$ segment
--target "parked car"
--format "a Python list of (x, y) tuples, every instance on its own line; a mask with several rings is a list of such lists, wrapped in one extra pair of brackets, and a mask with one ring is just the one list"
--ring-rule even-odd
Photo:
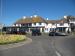
[(67, 34), (59, 32), (49, 32), (49, 36), (67, 36)]
[(41, 35), (41, 33), (39, 29), (33, 29), (32, 32), (32, 36), (37, 36)]

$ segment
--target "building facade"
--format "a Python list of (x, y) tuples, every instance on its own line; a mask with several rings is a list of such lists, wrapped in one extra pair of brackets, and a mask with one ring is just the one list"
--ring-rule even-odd
[(21, 31), (31, 32), (32, 30), (33, 29), (38, 28), (40, 31), (41, 32), (49, 33), (51, 31), (66, 32), (68, 32), (75, 31), (75, 17), (73, 16), (64, 16), (62, 19), (58, 20), (49, 20), (47, 19), (49, 18), (45, 19), (39, 16), (35, 15), (34, 16), (28, 17), (24, 16), (24, 17), (16, 21), (12, 26), (13, 27), (8, 27), (7, 30), (12, 31), (12, 30)]

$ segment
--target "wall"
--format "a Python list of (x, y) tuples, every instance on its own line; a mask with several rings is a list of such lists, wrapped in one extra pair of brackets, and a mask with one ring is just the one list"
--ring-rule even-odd
[(48, 23), (50, 24), (46, 24), (45, 26), (45, 30), (44, 30), (47, 34), (49, 31), (53, 31), (51, 30), (56, 28), (56, 24)]
[(36, 26), (33, 22), (32, 25), (32, 27), (38, 27), (45, 26), (46, 23), (41, 23), (41, 25), (38, 23), (36, 23)]
[(68, 23), (63, 23), (61, 26), (60, 22), (58, 25), (57, 23), (57, 27), (69, 27)]

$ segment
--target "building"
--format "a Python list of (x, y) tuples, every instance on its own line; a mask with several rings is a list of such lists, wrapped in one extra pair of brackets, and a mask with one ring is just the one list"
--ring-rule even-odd
[(68, 22), (69, 27), (73, 33), (74, 30), (75, 32), (75, 16), (74, 16), (68, 15), (70, 16), (66, 16), (65, 19), (67, 19), (67, 24)]
[(31, 32), (31, 30), (36, 28), (40, 30), (40, 32), (46, 32), (47, 33), (51, 31), (55, 31), (64, 32), (68, 32), (75, 31), (75, 17), (71, 16), (64, 16), (62, 19), (58, 20), (49, 20), (47, 19), (49, 18), (45, 19), (39, 16), (35, 15), (28, 17), (25, 16), (16, 21), (11, 27), (7, 27), (7, 29), (5, 30), (10, 31), (14, 31), (12, 30), (18, 31), (22, 31)]
[[(39, 16), (35, 15), (30, 17), (25, 17), (25, 16), (19, 20), (14, 23), (13, 26), (14, 27), (19, 27), (15, 30), (19, 29), (17, 30), (22, 30), (20, 29), (24, 30), (25, 28), (27, 32), (31, 32), (32, 29), (37, 28), (41, 31), (39, 32), (44, 32), (44, 30), (46, 23), (47, 23), (45, 19)], [(27, 28), (28, 29), (26, 29), (26, 28)]]

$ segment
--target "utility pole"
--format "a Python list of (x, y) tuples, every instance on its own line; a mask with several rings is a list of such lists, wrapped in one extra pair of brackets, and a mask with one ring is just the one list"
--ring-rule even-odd
[[(2, 0), (0, 0), (1, 4), (0, 2), (0, 9), (1, 7), (0, 11), (1, 13), (0, 12), (0, 16), (2, 19), (3, 7), (2, 2), (3, 4)], [(2, 36), (2, 31), (3, 25), (0, 21), (0, 26), (1, 34)], [(1, 22), (1, 18), (0, 20)]]
[(68, 33), (70, 33), (70, 16), (71, 18), (70, 14), (68, 17), (67, 15), (67, 21), (69, 26), (68, 29)]
[(1, 1), (0, 5), (1, 4), (0, 8), (1, 6), (1, 12), (0, 10), (1, 14), (0, 16), (2, 16), (3, 9), (2, 11), (3, 7), (2, 2), (3, 4), (2, 0)]

